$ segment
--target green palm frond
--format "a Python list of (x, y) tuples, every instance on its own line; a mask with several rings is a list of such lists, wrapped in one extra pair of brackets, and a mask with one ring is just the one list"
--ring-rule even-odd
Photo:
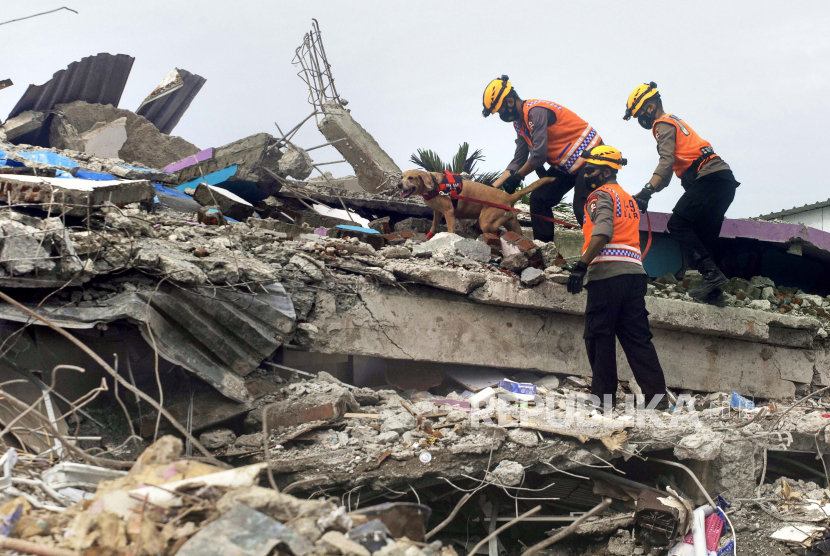
[(434, 152), (428, 149), (417, 149), (416, 154), (411, 155), (409, 161), (429, 172), (441, 172), (446, 170), (456, 174), (467, 173), (475, 176), (476, 181), (490, 185), (502, 173), (498, 172), (488, 172), (476, 174), (476, 163), (486, 160), (480, 149), (475, 150), (472, 154), (468, 156), (470, 147), (468, 143), (464, 142), (459, 146), (458, 150), (451, 160), (449, 164), (444, 163), (442, 159)]
[(436, 153), (428, 149), (417, 149), (417, 153), (410, 156), (410, 161), (420, 167), (429, 172), (442, 172), (445, 168), (445, 164)]
[(487, 185), (492, 185), (495, 181), (501, 174), (501, 172), (486, 172), (482, 173), (473, 175), (474, 181)]

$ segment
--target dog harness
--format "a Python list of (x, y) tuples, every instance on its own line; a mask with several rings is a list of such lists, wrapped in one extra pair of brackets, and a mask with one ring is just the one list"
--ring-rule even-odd
[(439, 195), (449, 196), (454, 206), (457, 204), (458, 196), (461, 192), (463, 179), (461, 175), (453, 174), (447, 170), (443, 172), (447, 182), (445, 183), (438, 184), (436, 190), (433, 191), (422, 196), (425, 201), (432, 199)]

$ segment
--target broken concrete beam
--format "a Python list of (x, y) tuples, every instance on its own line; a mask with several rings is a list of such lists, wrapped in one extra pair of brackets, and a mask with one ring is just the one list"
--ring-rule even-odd
[[(196, 188), (198, 184), (206, 179), (209, 184), (227, 189), (251, 203), (256, 203), (280, 191), (282, 185), (277, 177), (286, 177), (281, 172), (279, 164), (283, 154), (277, 147), (277, 139), (266, 133), (259, 133), (213, 149), (210, 153), (203, 151), (190, 158), (176, 162), (167, 169), (176, 172), (179, 182), (178, 189)], [(179, 165), (180, 169), (172, 170)]]
[(396, 277), (431, 286), (437, 288), (458, 293), (467, 294), (484, 284), (486, 280), (485, 274), (473, 271), (449, 268), (442, 266), (429, 266), (422, 264), (397, 261), (393, 261), (385, 264), (384, 269), (393, 273)]
[[(788, 347), (811, 348), (820, 323), (812, 317), (799, 317), (741, 308), (720, 308), (704, 304), (646, 296), (646, 303), (652, 328), (686, 331), (691, 333), (725, 337)], [(567, 292), (567, 286), (547, 281), (531, 289), (523, 288), (507, 276), (489, 275), (484, 286), (471, 293), (470, 299), (486, 304), (537, 310), (546, 310), (574, 315), (584, 315), (586, 294), (574, 295)]]
[(2, 126), (2, 130), (6, 135), (6, 141), (11, 142), (26, 134), (39, 131), (43, 127), (48, 114), (44, 112), (26, 111), (13, 118), (6, 121)]
[(326, 234), (329, 237), (341, 238), (350, 237), (356, 238), (362, 242), (367, 243), (376, 249), (382, 248), (384, 244), (384, 239), (382, 235), (375, 230), (358, 226), (346, 225), (339, 225), (328, 230)]
[(370, 193), (376, 193), (395, 183), (401, 174), (401, 170), (383, 150), (369, 133), (353, 119), (349, 111), (333, 101), (323, 104), (323, 110), (326, 115), (318, 126), (321, 132), (352, 166), (362, 187)]
[(202, 183), (197, 186), (193, 198), (203, 206), (218, 206), (223, 215), (241, 221), (253, 216), (254, 212), (254, 206), (229, 191)]
[[(320, 330), (309, 350), (321, 352), (461, 364), (514, 369), (518, 368), (583, 376), (591, 375), (583, 341), (584, 320), (582, 316), (529, 309), (480, 305), (463, 298), (407, 286), (408, 293), (399, 294), (392, 290), (367, 284), (361, 286), (358, 301), (347, 309), (335, 304), (335, 294), (318, 291), (313, 316), (310, 322)], [(743, 394), (774, 398), (795, 395), (795, 382), (810, 383), (814, 374), (815, 349), (791, 348), (684, 330), (672, 330), (653, 327), (654, 340), (669, 387), (711, 392), (737, 390)], [(618, 348), (618, 361), (622, 380), (630, 380), (630, 370), (622, 350)], [(389, 270), (408, 263), (393, 261), (384, 266)], [(526, 291), (532, 292), (548, 285), (542, 284)]]
[(138, 180), (140, 179), (170, 184), (176, 183), (177, 179), (175, 175), (158, 170), (147, 168), (141, 168), (119, 164), (104, 165), (108, 173), (121, 178), (129, 180)]
[(111, 105), (91, 104), (80, 101), (69, 104), (60, 104), (54, 107), (55, 113), (50, 126), (49, 137), (50, 147), (77, 151), (104, 158), (119, 158), (130, 163), (154, 169), (160, 169), (175, 161), (198, 152), (198, 148), (179, 137), (173, 137), (163, 134), (148, 120), (129, 111), (118, 109)]
[(177, 68), (170, 72), (152, 92), (143, 101), (135, 113), (148, 119), (161, 133), (170, 134), (206, 82), (205, 78)]
[(39, 207), (46, 211), (51, 207), (51, 215), (60, 215), (85, 216), (89, 210), (98, 210), (106, 200), (118, 206), (139, 202), (152, 205), (156, 192), (155, 188), (150, 182), (142, 180), (132, 181), (97, 181), (69, 178), (48, 178), (24, 176), (0, 175), (0, 199), (10, 199), (13, 204), (28, 204)]

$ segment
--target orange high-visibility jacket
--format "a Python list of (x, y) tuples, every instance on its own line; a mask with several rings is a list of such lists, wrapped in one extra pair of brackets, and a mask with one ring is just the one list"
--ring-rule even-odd
[(514, 127), (518, 135), (526, 141), (528, 146), (532, 147), (532, 130), (530, 126), (529, 111), (535, 107), (543, 107), (551, 110), (556, 116), (556, 123), (547, 127), (548, 141), (547, 163), (571, 174), (575, 174), (585, 161), (580, 156), (584, 150), (592, 148), (601, 143), (601, 138), (594, 128), (570, 110), (550, 101), (534, 99), (525, 101), (523, 108), (523, 122), (515, 121)]
[(696, 165), (696, 170), (711, 159), (717, 157), (710, 143), (702, 138), (680, 118), (671, 114), (665, 114), (654, 121), (652, 128), (653, 135), (657, 136), (657, 123), (667, 123), (674, 126), (677, 130), (676, 135), (673, 169), (677, 177), (681, 177), (699, 158), (701, 160)]
[(619, 184), (613, 183), (600, 186), (589, 195), (584, 211), (585, 217), (583, 227), (584, 240), (583, 255), (587, 249), (591, 239), (594, 226), (590, 216), (592, 211), (588, 210), (591, 203), (596, 203), (596, 194), (600, 191), (605, 191), (611, 194), (614, 200), (614, 231), (613, 236), (590, 264), (613, 261), (622, 262), (628, 262), (642, 265), (642, 259), (639, 234), (640, 214), (637, 204), (629, 194), (623, 190)]

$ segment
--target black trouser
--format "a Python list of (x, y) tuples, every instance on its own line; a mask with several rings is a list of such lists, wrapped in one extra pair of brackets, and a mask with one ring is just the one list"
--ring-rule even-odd
[(726, 212), (733, 200), (738, 183), (730, 170), (722, 170), (696, 179), (688, 186), (684, 185), (685, 191), (674, 208), (673, 213), (666, 226), (670, 234), (690, 256), (691, 262), (696, 268), (705, 258), (715, 259), (715, 249)]
[[(577, 175), (573, 175), (551, 168), (549, 170), (537, 169), (539, 177), (551, 176), (558, 178), (552, 183), (541, 187), (530, 193), (530, 212), (536, 214), (553, 218), (553, 207), (558, 205), (567, 192), (574, 188), (577, 183)], [(531, 215), (531, 222), (534, 238), (544, 242), (554, 241), (554, 223)], [(587, 195), (583, 184), (574, 191), (573, 209), (577, 220), (581, 225), (583, 221), (584, 206), (587, 199)]]
[(647, 289), (647, 274), (624, 274), (601, 280), (587, 282), (586, 287), (588, 292), (587, 300), (584, 337), (589, 360), (593, 373), (591, 392), (605, 402), (604, 394), (612, 395), (615, 404), (618, 381), (615, 337), (619, 340), (635, 378), (645, 397), (646, 404), (650, 404), (654, 395), (665, 394), (666, 385), (663, 371), (653, 344), (645, 306), (645, 297)]

